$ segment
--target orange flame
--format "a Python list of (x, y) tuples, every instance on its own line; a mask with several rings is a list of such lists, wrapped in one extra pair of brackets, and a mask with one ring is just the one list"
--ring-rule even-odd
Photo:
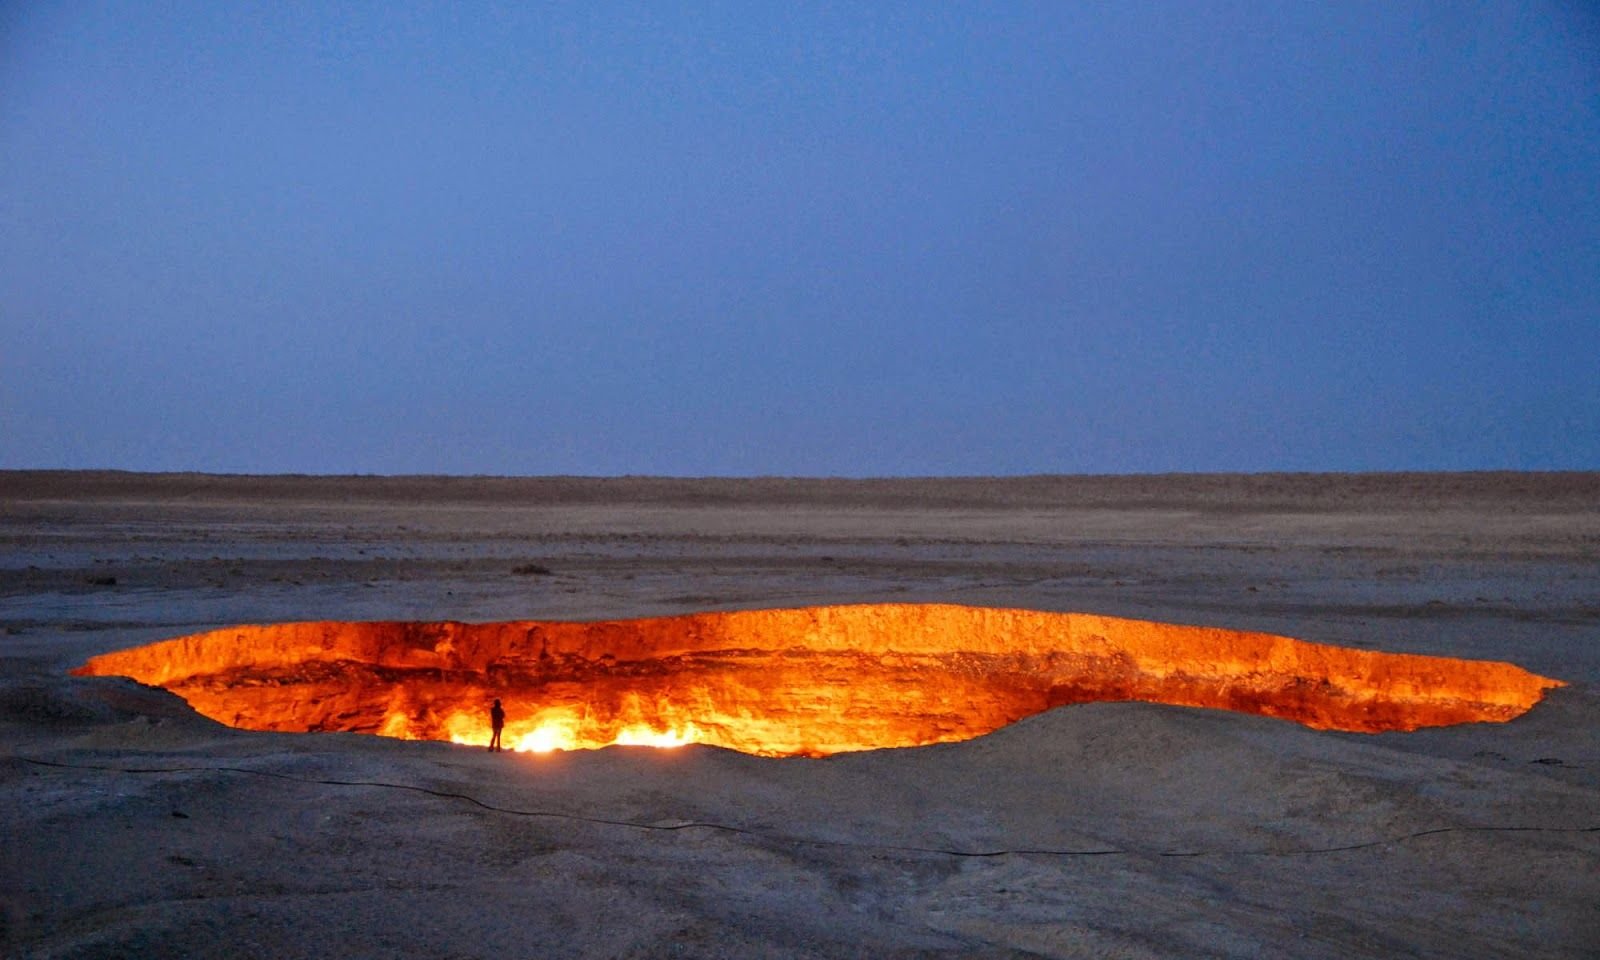
[(82, 675), (123, 675), (176, 692), (205, 716), (249, 730), (352, 731), (485, 745), (489, 738), (487, 703), (499, 697), (508, 709), (504, 744), (520, 751), (702, 743), (763, 755), (811, 755), (969, 739), (1057, 705), (1096, 700), (1140, 700), (1235, 710), (1294, 720), (1315, 728), (1370, 732), (1514, 718), (1560, 683), (1507, 663), (1383, 653), (1310, 643), (1274, 635), (1077, 614), (935, 605), (890, 604), (732, 612), (588, 623), (525, 621), (487, 624), (318, 622), (233, 627), (95, 657), (73, 672)]

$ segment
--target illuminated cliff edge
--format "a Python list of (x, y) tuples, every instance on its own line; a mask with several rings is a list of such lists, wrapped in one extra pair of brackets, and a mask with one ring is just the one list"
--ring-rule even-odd
[(728, 612), (606, 622), (311, 622), (226, 628), (96, 657), (72, 672), (79, 675), (120, 675), (173, 691), (207, 717), (247, 730), (352, 731), (404, 738), (488, 742), (487, 704), (499, 697), (508, 713), (504, 742), (513, 749), (589, 748), (623, 742), (668, 746), (693, 741), (768, 756), (812, 755), (970, 739), (1057, 705), (1102, 700), (1137, 700), (1226, 709), (1293, 720), (1314, 728), (1374, 732), (1514, 718), (1536, 705), (1547, 688), (1563, 685), (1508, 663), (1374, 652), (1305, 642), (1281, 636), (1081, 614), (939, 605), (890, 604)]

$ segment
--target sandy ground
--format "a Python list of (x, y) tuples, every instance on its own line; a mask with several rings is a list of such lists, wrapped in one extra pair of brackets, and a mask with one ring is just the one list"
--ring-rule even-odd
[[(1089, 478), (915, 481), (432, 480), (0, 473), (0, 952), (9, 957), (912, 957), (1600, 957), (1600, 474)], [(227, 624), (312, 619), (576, 619), (854, 601), (932, 601), (1101, 613), (1257, 630), (1368, 648), (1509, 660), (1571, 683), (1514, 723), (1373, 736), (1313, 732), (1282, 721), (1157, 705), (1111, 703), (1062, 708), (968, 743), (808, 759), (765, 760), (702, 747), (523, 756), (347, 735), (262, 734), (230, 730), (196, 717), (176, 698), (120, 680), (64, 677), (90, 654)], [(527, 562), (550, 567), (549, 577), (512, 574)]]

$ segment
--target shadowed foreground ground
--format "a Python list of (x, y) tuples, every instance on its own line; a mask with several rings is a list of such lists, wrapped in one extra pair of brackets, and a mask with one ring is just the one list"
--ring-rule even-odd
[[(0, 942), (8, 956), (1111, 956), (1593, 956), (1600, 934), (1600, 479), (1592, 475), (1092, 478), (904, 482), (260, 479), (0, 473)], [(517, 755), (347, 735), (250, 734), (210, 724), (170, 696), (115, 679), (70, 679), (64, 672), (92, 654), (232, 623), (322, 619), (601, 619), (691, 611), (869, 601), (921, 601), (1098, 613), (1258, 630), (1371, 649), (1501, 659), (1571, 682), (1517, 722), (1373, 736), (1314, 732), (1283, 721), (1175, 707), (1109, 702), (1056, 709), (972, 742), (813, 759), (763, 759), (702, 747)]]

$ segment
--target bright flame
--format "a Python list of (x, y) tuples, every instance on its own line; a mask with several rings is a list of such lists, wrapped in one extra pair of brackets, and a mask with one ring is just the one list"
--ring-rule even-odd
[[(672, 748), (703, 741), (694, 723), (663, 730), (642, 722), (629, 724), (618, 729), (610, 739), (585, 726), (580, 717), (571, 711), (552, 710), (543, 712), (530, 722), (508, 724), (501, 737), (507, 751), (540, 753), (601, 748), (614, 745)], [(485, 746), (491, 739), (491, 727), (480, 718), (463, 712), (455, 712), (444, 721), (446, 739), (455, 744)], [(406, 739), (424, 739), (409, 735), (411, 725), (403, 714), (389, 714), (384, 720), (378, 734)]]
[(1293, 720), (1314, 728), (1370, 732), (1514, 719), (1560, 683), (1506, 663), (1386, 653), (1311, 643), (1275, 635), (1079, 614), (938, 605), (887, 604), (713, 613), (613, 622), (397, 623), (314, 622), (228, 628), (96, 657), (74, 673), (124, 675), (183, 696), (200, 713), (239, 728), (270, 730), (341, 730), (484, 746), (489, 742), (489, 703), (500, 698), (507, 712), (504, 746), (520, 751), (591, 749), (617, 744), (671, 747), (696, 742), (767, 756), (809, 755), (965, 740), (1058, 705), (1099, 700), (1139, 700), (1225, 709)]
[(511, 738), (512, 744), (510, 749), (520, 752), (549, 752), (557, 750), (571, 750), (579, 748), (580, 742), (576, 735), (567, 727), (551, 723), (543, 723), (528, 733)]
[(635, 725), (627, 727), (620, 731), (613, 743), (619, 745), (644, 746), (662, 748), (672, 748), (698, 742), (698, 732), (693, 724), (689, 723), (682, 729), (677, 730), (657, 731), (645, 725)]

